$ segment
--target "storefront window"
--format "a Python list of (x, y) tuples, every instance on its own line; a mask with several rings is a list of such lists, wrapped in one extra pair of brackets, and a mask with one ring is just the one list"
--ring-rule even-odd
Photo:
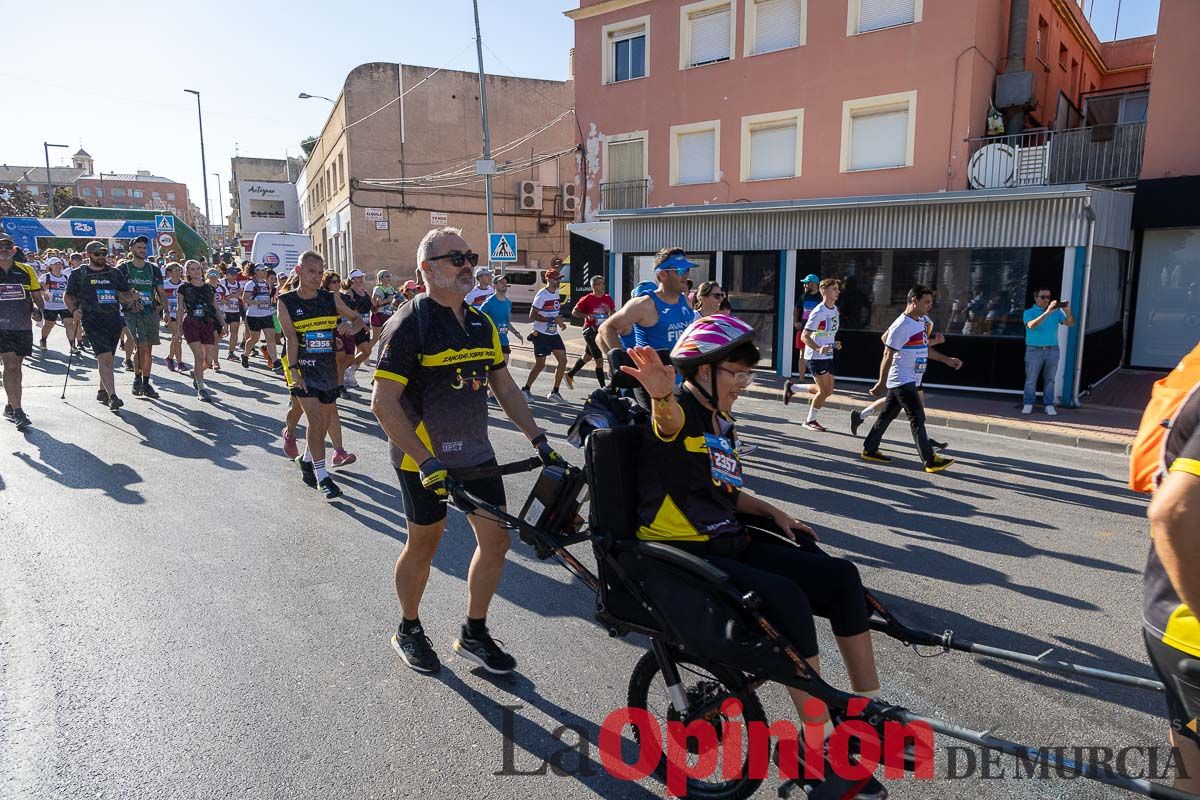
[[(1026, 302), (1032, 250), (1020, 248), (988, 249), (813, 251), (799, 253), (797, 276), (813, 272), (823, 277), (839, 277), (845, 282), (839, 303), (842, 330), (884, 331), (907, 305), (907, 292), (913, 285), (924, 285), (937, 292), (932, 315), (936, 329), (948, 334), (1011, 337), (1023, 336), (1021, 316)], [(796, 302), (804, 288), (798, 284)]]
[(780, 282), (780, 259), (777, 251), (726, 253), (724, 257), (723, 281), (733, 313), (755, 328), (755, 341), (761, 353), (760, 367), (773, 364), (776, 336), (776, 306)]

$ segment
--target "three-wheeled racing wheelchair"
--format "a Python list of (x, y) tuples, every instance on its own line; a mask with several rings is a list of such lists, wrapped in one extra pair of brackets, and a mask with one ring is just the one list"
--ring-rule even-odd
[[(508, 514), (467, 492), (453, 476), (447, 483), (454, 502), (462, 510), (489, 513), (507, 522), (541, 559), (555, 558), (597, 593), (596, 619), (612, 637), (638, 633), (650, 639), (650, 650), (637, 662), (629, 681), (627, 707), (646, 711), (663, 726), (706, 721), (715, 733), (715, 741), (690, 736), (683, 743), (689, 765), (716, 756), (703, 750), (722, 747), (726, 731), (744, 738), (752, 723), (769, 723), (755, 691), (766, 682), (774, 681), (803, 690), (827, 704), (835, 724), (853, 718), (857, 729), (884, 733), (889, 723), (930, 731), (1068, 774), (1077, 775), (1149, 797), (1185, 800), (1195, 796), (1143, 779), (1132, 778), (1095, 764), (1072, 761), (1053, 751), (1032, 748), (837, 689), (812, 671), (776, 625), (762, 613), (758, 597), (707, 561), (672, 545), (637, 540), (638, 465), (644, 418), (633, 402), (627, 402), (627, 424), (592, 430), (584, 441), (585, 467), (544, 467), (519, 515)], [(947, 631), (939, 635), (907, 627), (867, 590), (872, 628), (914, 648), (923, 646), (974, 653), (1041, 669), (1161, 692), (1162, 684), (1151, 680), (1049, 659), (1050, 650), (1035, 656), (974, 643)], [(685, 796), (710, 800), (740, 800), (753, 794), (764, 780), (763, 754), (741, 744), (735, 752), (743, 758), (741, 766), (726, 763), (711, 775), (700, 769), (687, 777)], [(845, 776), (828, 776), (808, 796), (822, 799), (855, 797), (862, 782)], [(912, 748), (892, 750), (891, 742), (877, 762), (914, 769)], [(783, 540), (769, 519), (742, 518), (751, 535)], [(590, 541), (596, 565), (594, 573), (567, 549)], [(535, 458), (499, 467), (502, 474), (531, 471), (542, 465)], [(668, 777), (668, 757), (664, 750), (653, 772), (661, 779)], [(778, 789), (781, 798), (804, 786), (803, 781), (789, 780)], [(780, 546), (803, 546), (819, 552), (817, 544), (780, 542)], [(616, 375), (609, 397), (622, 388), (621, 375)], [(579, 514), (586, 503), (587, 522)], [(918, 758), (932, 754), (918, 748)], [(635, 740), (642, 729), (633, 725)]]

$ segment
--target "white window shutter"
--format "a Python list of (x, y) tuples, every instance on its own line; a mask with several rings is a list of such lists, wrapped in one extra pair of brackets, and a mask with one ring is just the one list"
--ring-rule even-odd
[(750, 130), (750, 179), (755, 180), (794, 177), (796, 170), (796, 144), (797, 128), (793, 122), (782, 126)]
[(690, 66), (712, 62), (730, 58), (731, 12), (729, 6), (717, 10), (695, 15), (689, 18), (690, 42)]
[(856, 0), (860, 2), (858, 32), (862, 33), (908, 23), (915, 22), (915, 0)]
[(794, 47), (800, 45), (801, 29), (801, 0), (757, 0), (755, 11), (755, 38), (753, 52), (759, 54)]
[(714, 169), (715, 155), (715, 131), (710, 129), (693, 133), (681, 134), (677, 137), (678, 160), (678, 184), (709, 183), (715, 181)]
[(903, 166), (907, 163), (907, 139), (909, 110), (860, 115), (852, 117), (852, 131), (850, 169), (855, 170)]
[(640, 139), (608, 144), (608, 156), (609, 160), (607, 178), (611, 182), (620, 182), (644, 179), (643, 169), (644, 165), (643, 150), (644, 142)]

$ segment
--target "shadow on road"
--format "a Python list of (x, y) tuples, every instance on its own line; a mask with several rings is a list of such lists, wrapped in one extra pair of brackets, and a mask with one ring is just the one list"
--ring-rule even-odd
[[(996, 626), (942, 607), (937, 607), (871, 590), (901, 622), (914, 628), (936, 632), (951, 630), (961, 639), (1034, 656), (1041, 654), (1057, 643), (1056, 649), (1048, 656), (1048, 660), (1062, 660), (1083, 666), (1158, 680), (1149, 665), (1104, 648), (1067, 637), (1056, 637), (1058, 643), (1033, 638), (1018, 631)], [(1097, 680), (1090, 680), (1038, 670), (1015, 663), (955, 652), (939, 656), (952, 659), (977, 658), (980, 666), (1048, 689), (1105, 701), (1155, 716), (1162, 713), (1162, 698), (1158, 693)], [(898, 646), (898, 642), (876, 636), (876, 641)], [(931, 648), (922, 648), (922, 654), (928, 656)]]
[(77, 490), (98, 489), (117, 502), (128, 504), (140, 504), (145, 502), (144, 495), (128, 487), (142, 482), (141, 476), (128, 465), (119, 463), (108, 463), (89, 451), (77, 445), (59, 441), (48, 434), (35, 428), (25, 432), (26, 441), (39, 449), (37, 458), (25, 452), (17, 451), (12, 454), (31, 468), (65, 488)]
[[(611, 776), (593, 755), (599, 740), (600, 726), (563, 708), (549, 699), (536, 685), (520, 674), (501, 677), (491, 675), (480, 669), (472, 673), (498, 689), (511, 695), (511, 702), (499, 701), (480, 692), (449, 670), (444, 670), (439, 679), (450, 689), (457, 693), (476, 710), (482, 720), (492, 725), (511, 747), (512, 756), (507, 764), (502, 761), (490, 777), (494, 780), (509, 777), (527, 782), (536, 777), (548, 783), (545, 787), (531, 792), (535, 796), (561, 796), (549, 788), (549, 781), (576, 781), (600, 797), (634, 800), (658, 800), (659, 795), (638, 784), (619, 780)], [(525, 707), (532, 707), (558, 724), (553, 730), (548, 730), (522, 713)], [(622, 754), (627, 764), (637, 761), (638, 746), (631, 738), (622, 737)], [(623, 698), (613, 698), (614, 709), (624, 703)], [(530, 757), (518, 760), (516, 754), (518, 749)], [(543, 768), (547, 769), (544, 775), (530, 773)]]

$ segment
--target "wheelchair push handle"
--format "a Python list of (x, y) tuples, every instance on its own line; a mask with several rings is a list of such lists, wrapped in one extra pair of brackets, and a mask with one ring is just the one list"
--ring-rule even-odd
[(453, 500), (455, 505), (466, 513), (480, 509), (499, 516), (505, 516), (499, 509), (466, 489), (465, 484), (471, 481), (494, 477), (500, 477), (534, 471), (542, 466), (540, 461), (536, 456), (503, 464), (452, 470), (444, 480), (449, 496), (446, 500)]

